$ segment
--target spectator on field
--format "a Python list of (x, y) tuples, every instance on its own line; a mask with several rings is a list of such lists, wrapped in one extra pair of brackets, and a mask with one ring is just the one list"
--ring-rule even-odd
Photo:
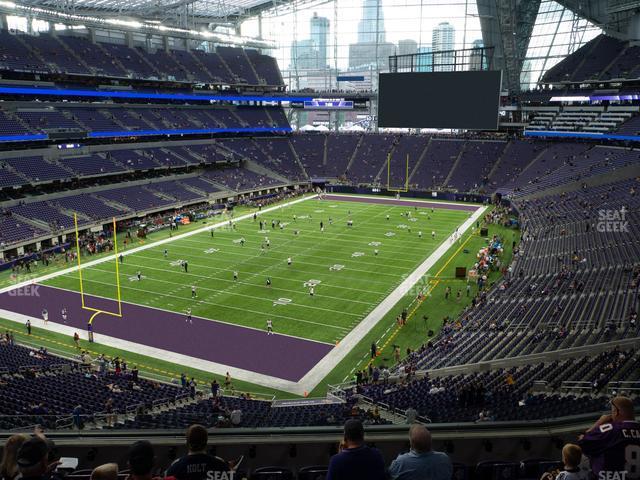
[(152, 472), (154, 465), (155, 456), (153, 447), (149, 441), (143, 440), (134, 443), (130, 446), (128, 454), (128, 466), (130, 470), (130, 473), (126, 480), (161, 480), (161, 477), (153, 477)]
[(340, 446), (340, 452), (331, 458), (327, 475), (327, 480), (384, 480), (386, 476), (384, 461), (381, 454), (377, 449), (368, 447), (364, 442), (364, 429), (362, 423), (356, 419), (350, 419), (345, 423), (344, 430), (344, 438)]
[(206, 428), (201, 425), (192, 425), (187, 429), (186, 439), (188, 454), (174, 461), (166, 472), (165, 477), (173, 477), (179, 480), (205, 480), (220, 477), (214, 472), (226, 472), (230, 471), (229, 465), (223, 460), (217, 457), (212, 456), (207, 453), (208, 434)]
[(118, 465), (115, 463), (108, 463), (99, 466), (94, 469), (91, 474), (90, 480), (118, 480)]
[(17, 477), (19, 473), (18, 470), (17, 458), (18, 452), (23, 443), (28, 440), (28, 436), (24, 434), (16, 434), (8, 438), (3, 448), (2, 460), (0, 464), (0, 478), (3, 480), (12, 480)]
[(407, 453), (399, 455), (392, 463), (389, 469), (389, 475), (394, 480), (421, 480), (425, 479), (432, 480), (450, 480), (452, 477), (452, 464), (446, 453), (435, 451), (432, 450), (432, 441), (431, 434), (425, 426), (419, 424), (415, 424), (410, 427), (409, 436), (411, 450)]

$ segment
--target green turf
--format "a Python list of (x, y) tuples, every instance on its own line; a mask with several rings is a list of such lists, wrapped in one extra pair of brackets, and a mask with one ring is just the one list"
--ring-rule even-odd
[[(405, 207), (362, 203), (310, 200), (261, 216), (268, 224), (266, 232), (260, 234), (258, 222), (251, 219), (237, 222), (235, 231), (225, 228), (217, 229), (212, 237), (205, 232), (127, 256), (120, 268), (122, 301), (178, 312), (191, 308), (194, 316), (263, 329), (268, 318), (272, 319), (276, 332), (331, 343), (341, 340), (448, 236), (471, 214), (465, 211), (425, 208), (417, 210)], [(115, 298), (115, 262), (82, 268), (85, 293), (111, 298)], [(54, 278), (45, 284), (73, 290), (79, 287), (79, 276), (75, 273)], [(304, 284), (310, 280), (320, 280), (312, 298)], [(273, 220), (289, 223), (284, 229), (270, 227)], [(179, 260), (188, 260), (188, 273), (182, 272)], [(198, 298), (191, 299), (191, 285), (197, 286)], [(277, 299), (291, 300), (285, 305), (273, 304)], [(142, 282), (134, 279), (138, 270), (143, 276)], [(345, 266), (337, 271), (329, 269), (335, 264)], [(324, 221), (325, 231), (320, 233), (319, 221)], [(347, 218), (353, 219), (353, 227), (347, 227)], [(262, 249), (266, 236), (271, 245)], [(369, 242), (382, 242), (379, 247), (370, 246)], [(233, 280), (234, 270), (240, 275), (238, 281)], [(266, 287), (267, 276), (271, 279), (272, 287)], [(287, 257), (292, 257), (293, 265), (287, 266)], [(411, 213), (411, 220), (400, 214)], [(246, 240), (244, 246), (237, 242), (242, 238)], [(431, 238), (431, 230), (436, 232), (435, 240)], [(391, 231), (395, 236), (384, 236)], [(363, 256), (352, 256), (359, 251)], [(397, 228), (400, 224), (410, 228)]]
[[(339, 249), (343, 250), (343, 257), (347, 262), (363, 260), (385, 262), (376, 265), (404, 266), (405, 262), (395, 261), (403, 258), (417, 256), (413, 259), (415, 266), (436, 247), (439, 241), (430, 244), (430, 231), (436, 227), (428, 227), (423, 230), (424, 238), (418, 243), (417, 232), (421, 227), (415, 227), (414, 222), (408, 223), (399, 213), (409, 210), (404, 207), (375, 206), (383, 210), (390, 208), (390, 226), (386, 227), (385, 212), (380, 219), (374, 218), (373, 225), (369, 225), (369, 218), (373, 215), (366, 204), (358, 205), (340, 202), (340, 207), (329, 209), (324, 206), (319, 207), (317, 201), (309, 201), (287, 209), (281, 214), (274, 214), (272, 218), (286, 221), (287, 216), (292, 217), (294, 209), (297, 216), (305, 215), (307, 210), (311, 210), (312, 222), (298, 220), (300, 235), (286, 250), (291, 250), (287, 253), (277, 253), (271, 252), (261, 256), (258, 242), (263, 236), (257, 234), (257, 230), (250, 221), (239, 224), (239, 233), (217, 231), (213, 240), (206, 234), (198, 235), (185, 240), (201, 242), (208, 248), (221, 248), (214, 244), (219, 243), (225, 250), (232, 250), (245, 256), (250, 250), (250, 243), (256, 243), (251, 247), (254, 252), (252, 262), (265, 262), (268, 258), (277, 263), (273, 268), (288, 274), (289, 270), (277, 262), (272, 257), (285, 258), (290, 255), (294, 258), (295, 275), (301, 274), (303, 263), (322, 263), (322, 259), (295, 257), (292, 248), (303, 249), (313, 247), (314, 240), (321, 244), (325, 242), (320, 235), (318, 224), (321, 215), (314, 211), (323, 208), (327, 217), (330, 213), (334, 220), (334, 226), (326, 229), (324, 237), (335, 236), (329, 245), (318, 245), (319, 251), (328, 252), (329, 256), (321, 268), (316, 265), (308, 266), (314, 274), (305, 279), (305, 275), (293, 279), (285, 278), (280, 281), (270, 269), (269, 274), (273, 279), (272, 298), (278, 289), (295, 290), (296, 298), (310, 300), (301, 282), (312, 278), (321, 279), (320, 274), (328, 275), (334, 273), (316, 289), (316, 297), (327, 295), (325, 287), (335, 285), (339, 274), (349, 273), (347, 269), (341, 272), (328, 272), (328, 265), (336, 263), (350, 264), (334, 260)], [(456, 317), (469, 301), (464, 295), (460, 303), (454, 300), (444, 301), (443, 294), (444, 285), (451, 285), (454, 292), (459, 288), (465, 289), (465, 281), (452, 281), (446, 277), (452, 277), (456, 266), (471, 267), (475, 259), (475, 252), (486, 244), (486, 240), (476, 235), (465, 235), (462, 240), (468, 253), (461, 249), (459, 244), (454, 244), (445, 255), (428, 273), (432, 278), (439, 272), (443, 280), (410, 319), (405, 327), (397, 330), (394, 319), (404, 306), (410, 306), (415, 300), (412, 294), (406, 295), (387, 315), (313, 391), (308, 393), (312, 396), (325, 396), (327, 384), (336, 384), (352, 378), (355, 369), (365, 368), (369, 360), (368, 355), (371, 342), (376, 341), (382, 349), (381, 354), (376, 360), (377, 364), (393, 364), (392, 346), (396, 344), (402, 348), (403, 357), (407, 347), (416, 348), (427, 340), (426, 331), (432, 329), (437, 334), (442, 325), (442, 318), (447, 315)], [(190, 376), (194, 376), (201, 385), (205, 385), (213, 378), (219, 376), (163, 361), (159, 359), (122, 351), (102, 345), (83, 343), (83, 348), (90, 348), (94, 354), (99, 352), (112, 356), (124, 356), (130, 364), (137, 363), (142, 374), (167, 379), (176, 379), (183, 370)], [(68, 355), (76, 353), (71, 338), (50, 331), (34, 328), (34, 336), (28, 337), (22, 333), (22, 328), (14, 322), (0, 319), (0, 326), (11, 329), (17, 333), (19, 342), (35, 345), (44, 345), (60, 353)], [(230, 273), (228, 265), (234, 257), (229, 254), (228, 258), (218, 258), (213, 261), (215, 270), (206, 270), (215, 290), (223, 289), (229, 283)], [(383, 246), (378, 247), (381, 253), (377, 258), (372, 257), (373, 248), (368, 245), (369, 239), (358, 234), (365, 229), (384, 232), (395, 231), (396, 237), (382, 237)], [(505, 251), (502, 262), (507, 265), (512, 255), (511, 240), (516, 238), (517, 233), (507, 228), (489, 225), (489, 235), (499, 234), (505, 239)], [(195, 259), (189, 257), (190, 273), (204, 274), (197, 265), (201, 258), (205, 257), (200, 246), (185, 243), (180, 251), (193, 255)], [(261, 294), (268, 293), (263, 285), (264, 273), (251, 279), (242, 273), (246, 266), (237, 269), (241, 272), (241, 289), (250, 289)], [(279, 398), (289, 398), (295, 395), (243, 382), (234, 381), (235, 389), (275, 395)], [(184, 274), (171, 268), (165, 269), (164, 277), (173, 280), (177, 278), (183, 286), (180, 294), (186, 297), (190, 294), (190, 282), (183, 279)], [(359, 273), (367, 291), (374, 284), (372, 280), (378, 281), (388, 277), (378, 275), (379, 271), (362, 261), (360, 266), (373, 271), (375, 275)], [(278, 231), (268, 234), (272, 245), (271, 249), (275, 250), (279, 243), (284, 243), (291, 234), (291, 226), (282, 233)], [(147, 265), (152, 266), (151, 262), (167, 266), (161, 254), (165, 247), (140, 253), (146, 256), (153, 252), (153, 259), (139, 257)], [(446, 215), (453, 214), (459, 216), (458, 220), (452, 220), (450, 229), (464, 220), (468, 213), (446, 210), (436, 210), (433, 220), (434, 225), (440, 214)], [(336, 220), (349, 210), (353, 211), (354, 223), (354, 232), (350, 232)], [(34, 275), (41, 275), (66, 267), (63, 261), (46, 268), (42, 267)], [(150, 235), (147, 241), (153, 241), (167, 237), (167, 231), (160, 231)], [(233, 244), (231, 240), (244, 236), (248, 242), (244, 248)], [(11, 281), (7, 272), (0, 274), (0, 286), (8, 285)], [(358, 232), (355, 239), (334, 234), (333, 228), (342, 230), (347, 235)], [(412, 234), (394, 227), (401, 223), (412, 225)], [(182, 233), (202, 226), (201, 222), (180, 228)], [(168, 247), (170, 256), (180, 257), (174, 249), (174, 245), (179, 246), (177, 242)], [(89, 289), (95, 292), (94, 288), (107, 290), (113, 287), (89, 284)], [(345, 275), (347, 281), (339, 284), (352, 288), (353, 281), (348, 279), (353, 275)], [(77, 280), (67, 278), (70, 289), (77, 288)], [(350, 257), (354, 251), (365, 251), (365, 257)], [(89, 275), (107, 275), (112, 282), (114, 278), (105, 272), (95, 271)], [(138, 256), (130, 256), (125, 260), (127, 269), (132, 266), (128, 264)], [(366, 216), (366, 226), (358, 224), (360, 215)], [(306, 323), (306, 328), (302, 328), (303, 336), (308, 337), (307, 330), (311, 330), (310, 325)], [(352, 241), (359, 241), (362, 248), (352, 248)], [(237, 209), (237, 215), (251, 211), (247, 208)], [(413, 210), (411, 214), (421, 222), (426, 216), (416, 215)], [(500, 274), (495, 272), (490, 275), (490, 280), (496, 280)], [(328, 313), (321, 318), (331, 318), (338, 315)], [(392, 248), (396, 255), (388, 255), (386, 250)], [(317, 255), (315, 251), (306, 251), (304, 255)], [(437, 230), (441, 241), (446, 234)], [(265, 311), (280, 308), (269, 305)], [(134, 271), (134, 267), (122, 274), (127, 275)], [(200, 284), (200, 295), (204, 294), (203, 284)], [(141, 295), (142, 302), (148, 299), (148, 295)], [(215, 309), (220, 307), (207, 304), (207, 308)], [(259, 322), (258, 328), (264, 328), (264, 322)], [(141, 294), (132, 290), (127, 290), (130, 294)], [(425, 315), (429, 318), (426, 322), (422, 319)], [(306, 212), (298, 211), (300, 206)], [(395, 285), (401, 280), (401, 273)], [(104, 269), (106, 263), (98, 267)], [(143, 274), (148, 275), (143, 266)], [(395, 268), (386, 270), (396, 272)], [(246, 257), (237, 257), (241, 261)], [(235, 298), (232, 294), (226, 298)], [(418, 251), (412, 249), (417, 245)], [(346, 295), (347, 302), (351, 296)], [(286, 287), (291, 283), (293, 288)], [(333, 305), (332, 309), (340, 310)], [(268, 221), (272, 217), (267, 214)], [(189, 299), (182, 299), (188, 303)], [(410, 266), (405, 273), (411, 270)], [(290, 305), (281, 308), (287, 309)]]

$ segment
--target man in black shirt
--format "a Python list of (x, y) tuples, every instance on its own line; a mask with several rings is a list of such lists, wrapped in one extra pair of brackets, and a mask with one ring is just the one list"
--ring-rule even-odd
[(166, 471), (165, 477), (173, 477), (179, 480), (205, 480), (225, 477), (214, 472), (230, 472), (229, 465), (224, 460), (207, 454), (207, 450), (208, 434), (206, 428), (200, 425), (192, 425), (187, 430), (186, 434), (188, 453), (187, 455), (177, 459)]

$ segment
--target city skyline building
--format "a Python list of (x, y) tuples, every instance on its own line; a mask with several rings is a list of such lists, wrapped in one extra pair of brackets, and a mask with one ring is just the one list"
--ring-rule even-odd
[(455, 28), (448, 22), (441, 22), (432, 30), (432, 47), (434, 54), (433, 58), (434, 66), (434, 71), (455, 71), (455, 56), (453, 51), (455, 47)]
[(313, 16), (310, 21), (311, 40), (318, 52), (317, 58), (318, 63), (316, 68), (324, 69), (327, 68), (328, 62), (328, 43), (330, 23), (329, 18), (318, 16), (317, 12), (314, 12)]
[(381, 0), (364, 0), (362, 10), (362, 16), (358, 24), (358, 39), (357, 43), (385, 43), (386, 39), (383, 10), (381, 4)]
[(477, 39), (472, 42), (472, 50), (469, 56), (469, 65), (468, 69), (473, 71), (476, 70), (486, 70), (487, 66), (487, 60), (484, 54), (484, 45), (483, 40)]
[(386, 36), (383, 11), (381, 3), (381, 0), (364, 0), (362, 8), (362, 15), (358, 25), (358, 42), (349, 45), (349, 70), (365, 68), (372, 66), (379, 69), (384, 70), (388, 69), (389, 57), (396, 54), (396, 47), (394, 43), (386, 42)]
[(416, 71), (421, 72), (433, 72), (433, 51), (431, 46), (422, 46), (424, 47), (419, 47), (417, 51), (418, 55), (417, 60)]

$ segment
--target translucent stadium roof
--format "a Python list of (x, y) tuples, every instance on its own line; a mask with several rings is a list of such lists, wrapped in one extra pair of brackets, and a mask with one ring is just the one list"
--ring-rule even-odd
[(240, 18), (255, 14), (264, 9), (287, 3), (290, 0), (18, 0), (20, 4), (82, 14), (96, 15), (110, 13), (135, 17), (143, 19), (152, 19), (173, 16), (181, 10), (193, 16), (211, 19), (211, 21), (233, 18)]

